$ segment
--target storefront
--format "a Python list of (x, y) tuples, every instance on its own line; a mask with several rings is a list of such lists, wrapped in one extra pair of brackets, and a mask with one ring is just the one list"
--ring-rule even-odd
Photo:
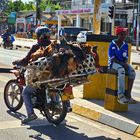
[(25, 18), (17, 18), (16, 21), (16, 32), (25, 32), (26, 30), (26, 22)]

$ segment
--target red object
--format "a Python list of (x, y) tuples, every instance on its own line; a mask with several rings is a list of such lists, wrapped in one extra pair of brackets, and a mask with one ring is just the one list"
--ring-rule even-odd
[(136, 26), (134, 29), (134, 39), (136, 40), (137, 35)]
[(20, 86), (24, 86), (25, 84), (25, 79), (19, 78), (18, 77), (18, 81)]
[(72, 90), (72, 86), (69, 86), (65, 88), (63, 92), (65, 93), (72, 94), (73, 93)]
[(122, 32), (126, 32), (128, 35), (128, 28), (118, 27), (116, 29), (116, 35), (117, 35)]

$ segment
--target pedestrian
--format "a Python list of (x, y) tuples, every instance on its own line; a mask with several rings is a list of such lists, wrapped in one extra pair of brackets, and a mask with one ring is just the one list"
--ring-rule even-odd
[[(126, 28), (118, 27), (116, 30), (117, 39), (113, 40), (112, 41), (109, 47), (108, 53), (109, 61), (109, 68), (111, 68), (117, 70), (118, 76), (118, 89), (117, 93), (118, 97), (118, 102), (122, 104), (132, 103), (136, 103), (136, 102), (131, 96), (131, 92), (133, 85), (134, 80), (136, 75), (134, 70), (130, 64), (128, 62), (128, 45), (125, 41), (127, 34), (127, 30)], [(128, 73), (128, 86), (127, 93), (125, 93), (125, 74)]]
[[(19, 65), (26, 66), (31, 58), (31, 54), (33, 53), (41, 47), (45, 47), (49, 45), (51, 43), (50, 38), (50, 34), (51, 36), (50, 30), (46, 27), (38, 27), (36, 30), (37, 39), (38, 43), (37, 44), (32, 46), (32, 47), (28, 53), (23, 59), (19, 60), (13, 62), (14, 65)], [(27, 113), (27, 117), (20, 122), (25, 123), (27, 123), (33, 120), (37, 119), (37, 117), (33, 109), (32, 100), (31, 102), (31, 97), (34, 91), (35, 93), (36, 89), (33, 87), (29, 85), (27, 85), (23, 87), (22, 95), (25, 105)]]

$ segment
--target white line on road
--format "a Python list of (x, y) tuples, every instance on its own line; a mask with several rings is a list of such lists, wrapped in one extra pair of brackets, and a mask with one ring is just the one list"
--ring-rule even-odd
[[(21, 122), (21, 120), (4, 121), (0, 122), (0, 130), (6, 129), (21, 128), (27, 128), (39, 126), (45, 126), (54, 125), (50, 123), (45, 119), (43, 118), (38, 118), (38, 119), (31, 122), (26, 125), (22, 125)], [(77, 120), (76, 120), (70, 116), (68, 116), (67, 115), (66, 120), (65, 120), (60, 124), (69, 123), (77, 122)]]
[(139, 82), (140, 84), (140, 79), (135, 79), (135, 82)]
[(0, 75), (0, 81), (3, 82), (7, 82), (11, 79), (13, 79), (5, 76)]
[(140, 89), (136, 89), (132, 88), (132, 92), (139, 94), (140, 93)]

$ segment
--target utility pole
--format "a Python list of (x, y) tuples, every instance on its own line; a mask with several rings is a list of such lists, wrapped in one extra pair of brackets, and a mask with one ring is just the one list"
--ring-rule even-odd
[(38, 14), (38, 0), (36, 0), (36, 28), (38, 24), (38, 16), (37, 18)]
[(139, 35), (140, 21), (140, 13), (139, 15), (140, 9), (140, 0), (138, 1), (137, 14), (137, 32), (136, 45), (136, 50), (139, 50)]
[(101, 0), (95, 0), (94, 3), (94, 8), (93, 21), (93, 30), (95, 34), (100, 34), (100, 29), (101, 19), (100, 8)]
[(42, 19), (41, 18), (41, 13), (40, 4), (41, 0), (36, 0), (36, 28), (38, 24), (38, 20)]
[(115, 0), (113, 0), (113, 8), (114, 6), (113, 13), (112, 24), (112, 28), (111, 29), (112, 35), (115, 35), (114, 29), (115, 25), (115, 17), (116, 7)]

